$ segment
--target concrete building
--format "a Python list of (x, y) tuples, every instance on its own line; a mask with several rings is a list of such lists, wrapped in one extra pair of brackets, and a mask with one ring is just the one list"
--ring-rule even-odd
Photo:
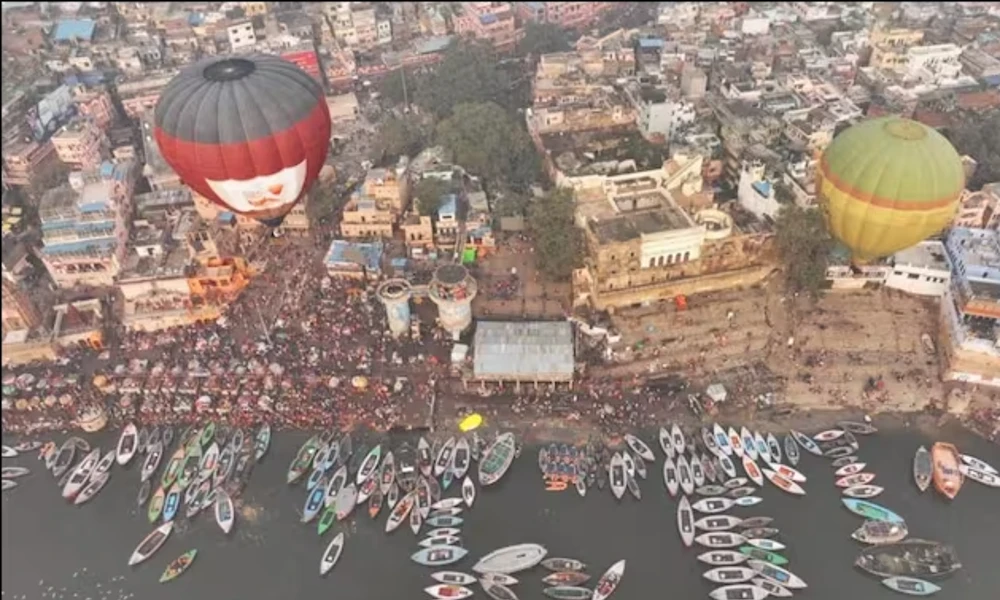
[(943, 244), (937, 241), (926, 241), (892, 255), (891, 270), (886, 273), (885, 286), (915, 295), (942, 297), (950, 287), (951, 273)]
[(2, 280), (2, 334), (4, 338), (11, 331), (32, 330), (42, 324), (41, 312), (26, 291), (18, 284), (4, 276)]
[(682, 70), (681, 79), (681, 91), (684, 98), (691, 99), (703, 98), (707, 90), (708, 79), (706, 73), (701, 69), (691, 64), (686, 64)]
[(685, 126), (694, 122), (696, 117), (694, 106), (677, 98), (667, 90), (640, 86), (637, 82), (625, 86), (625, 93), (635, 110), (636, 124), (644, 138), (664, 143), (669, 143), (673, 137), (674, 132)]
[(394, 233), (394, 227), (396, 216), (392, 209), (391, 201), (366, 196), (360, 190), (356, 190), (348, 203), (344, 208), (340, 225), (340, 232), (343, 237), (350, 239), (392, 238)]
[(460, 2), (459, 7), (459, 12), (452, 17), (452, 23), (454, 31), (457, 35), (483, 40), (492, 44), (495, 48), (503, 50), (512, 49), (523, 34), (523, 30), (518, 29), (514, 12), (508, 2)]
[(982, 190), (975, 192), (965, 190), (960, 199), (960, 205), (953, 221), (953, 226), (964, 228), (988, 228), (987, 225), (1000, 206), (1000, 182), (985, 186)]
[(372, 169), (367, 172), (363, 186), (363, 195), (379, 201), (387, 202), (390, 210), (397, 215), (401, 215), (407, 208), (410, 198), (410, 184), (408, 174), (409, 160), (403, 156), (395, 167)]
[(175, 70), (163, 70), (139, 75), (117, 84), (117, 91), (126, 115), (130, 118), (138, 118), (148, 111), (152, 111), (156, 104), (162, 91), (178, 72)]
[(62, 163), (76, 170), (85, 170), (97, 168), (109, 156), (109, 143), (106, 136), (96, 123), (89, 119), (78, 119), (53, 134), (50, 140), (55, 150), (56, 155)]
[(741, 169), (737, 189), (737, 198), (740, 205), (745, 209), (761, 219), (767, 218), (776, 219), (781, 206), (776, 197), (775, 189), (773, 184), (766, 175), (765, 165), (759, 161), (746, 161)]
[(335, 278), (343, 278), (363, 280), (377, 280), (382, 271), (381, 266), (384, 249), (383, 242), (364, 243), (341, 240), (333, 240), (324, 258), (324, 262), (328, 275)]
[(410, 300), (413, 292), (410, 283), (404, 279), (391, 279), (381, 284), (375, 293), (386, 310), (389, 329), (391, 334), (397, 337), (410, 331), (411, 323)]
[(975, 48), (966, 48), (960, 57), (960, 61), (965, 72), (974, 77), (986, 85), (991, 86), (1000, 86), (1000, 59)]
[(257, 44), (257, 39), (252, 22), (248, 21), (227, 26), (226, 30), (227, 40), (231, 51), (235, 53), (247, 51), (253, 48)]
[(184, 187), (179, 176), (167, 163), (161, 153), (153, 135), (154, 124), (152, 111), (142, 113), (140, 120), (141, 144), (145, 160), (142, 173), (146, 178), (152, 191), (163, 191)]
[(471, 305), (478, 291), (477, 283), (464, 266), (457, 264), (443, 265), (435, 270), (428, 289), (430, 298), (438, 307), (438, 324), (457, 341), (461, 335), (472, 324), (472, 314)]
[(478, 321), (474, 338), (472, 380), (484, 385), (488, 383), (514, 383), (517, 389), (526, 384), (541, 385), (572, 384), (575, 370), (574, 339), (571, 323), (565, 321), (553, 322), (532, 322)]
[(90, 119), (101, 131), (107, 132), (115, 121), (115, 110), (109, 92), (102, 87), (89, 88), (82, 85), (78, 85), (71, 88), (71, 93), (79, 114)]
[(4, 145), (3, 150), (4, 180), (8, 186), (30, 186), (36, 176), (45, 172), (58, 162), (54, 146), (48, 141), (41, 143), (28, 139), (14, 139)]
[(926, 84), (938, 85), (946, 81), (954, 80), (962, 74), (962, 65), (959, 59), (963, 53), (962, 48), (954, 44), (941, 44), (929, 46), (917, 46), (909, 48), (906, 53), (906, 78)]

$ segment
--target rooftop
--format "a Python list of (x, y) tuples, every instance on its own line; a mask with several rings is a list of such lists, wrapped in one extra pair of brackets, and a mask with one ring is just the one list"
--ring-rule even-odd
[(368, 243), (352, 242), (344, 240), (333, 240), (323, 262), (328, 266), (347, 263), (354, 263), (376, 271), (380, 269), (380, 264), (384, 246), (381, 242)]
[(96, 22), (89, 19), (67, 19), (58, 22), (53, 33), (53, 39), (58, 42), (74, 40), (84, 40), (89, 41), (93, 38), (96, 28)]
[(514, 379), (524, 381), (564, 381), (572, 378), (574, 370), (574, 349), (572, 328), (568, 322), (498, 322), (478, 321), (474, 341), (474, 374), (476, 378), (491, 379)]
[(896, 265), (906, 265), (915, 267), (945, 271), (949, 269), (948, 263), (945, 257), (945, 250), (943, 244), (938, 241), (926, 241), (896, 253), (893, 257), (893, 260)]
[(688, 217), (679, 209), (670, 205), (661, 205), (658, 209), (639, 211), (619, 215), (608, 219), (590, 223), (591, 229), (601, 243), (625, 242), (646, 235), (668, 231), (688, 228), (692, 226)]

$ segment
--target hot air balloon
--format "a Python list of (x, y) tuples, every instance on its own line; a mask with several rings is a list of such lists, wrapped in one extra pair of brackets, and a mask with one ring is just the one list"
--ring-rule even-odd
[(328, 149), (331, 127), (330, 118), (321, 85), (292, 63), (272, 55), (248, 55), (236, 57), (211, 57), (183, 69), (165, 88), (156, 104), (154, 135), (164, 159), (195, 192), (232, 212), (254, 218), (270, 226), (276, 226), (309, 189), (323, 165)]
[(854, 259), (861, 262), (889, 255), (916, 244), (946, 227), (954, 216), (965, 184), (962, 164), (959, 156), (948, 140), (934, 130), (914, 121), (897, 117), (882, 117), (856, 124), (838, 135), (822, 154), (817, 173), (817, 193), (831, 233), (853, 252)]

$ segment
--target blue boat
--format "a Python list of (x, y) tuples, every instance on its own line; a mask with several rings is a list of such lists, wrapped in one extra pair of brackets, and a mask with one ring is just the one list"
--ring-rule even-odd
[(901, 593), (918, 596), (924, 596), (931, 595), (941, 590), (941, 588), (934, 584), (923, 580), (909, 577), (897, 576), (883, 579), (882, 584), (894, 590)]
[(847, 508), (856, 514), (871, 520), (882, 521), (899, 524), (904, 524), (905, 520), (900, 516), (894, 512), (882, 506), (865, 500), (852, 498), (846, 498), (841, 501)]
[(434, 528), (447, 527), (456, 527), (462, 524), (463, 519), (459, 517), (447, 515), (440, 515), (431, 517), (426, 520), (427, 525)]
[(175, 484), (171, 489), (165, 499), (162, 514), (163, 522), (169, 522), (173, 520), (180, 506), (181, 492), (180, 487)]
[(326, 486), (320, 483), (314, 487), (308, 496), (305, 504), (301, 521), (306, 524), (311, 521), (325, 505), (326, 491)]

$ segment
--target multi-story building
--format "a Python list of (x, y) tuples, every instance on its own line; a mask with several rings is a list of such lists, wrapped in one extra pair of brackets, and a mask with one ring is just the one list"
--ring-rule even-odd
[(117, 91), (126, 115), (130, 118), (137, 118), (147, 111), (151, 111), (155, 106), (162, 91), (178, 72), (174, 70), (168, 70), (149, 73), (118, 84)]
[(403, 214), (407, 207), (410, 199), (409, 160), (404, 156), (395, 167), (371, 169), (366, 175), (363, 187), (363, 195), (374, 200), (387, 202), (388, 209), (397, 216)]
[(508, 2), (462, 2), (459, 6), (459, 12), (453, 15), (452, 20), (453, 30), (458, 35), (489, 41), (496, 49), (507, 50), (512, 49), (519, 39), (522, 32), (517, 26), (514, 12)]
[(616, 4), (612, 2), (544, 2), (544, 21), (566, 28), (583, 28), (591, 25), (605, 13), (614, 8)]
[(695, 121), (696, 115), (694, 106), (681, 100), (675, 90), (643, 86), (634, 81), (624, 86), (625, 93), (635, 111), (636, 124), (644, 138), (664, 143), (669, 143), (675, 131)]
[(894, 71), (904, 71), (908, 62), (906, 54), (907, 49), (920, 43), (923, 39), (924, 33), (923, 29), (887, 28), (878, 22), (869, 35), (869, 42), (872, 48), (872, 53), (868, 65), (880, 69)]
[(226, 32), (227, 38), (231, 51), (235, 53), (247, 51), (253, 48), (257, 42), (257, 38), (251, 21), (240, 22), (227, 27)]
[(7, 185), (16, 186), (29, 186), (34, 178), (59, 162), (54, 147), (50, 141), (39, 143), (32, 140), (15, 139), (4, 145), (3, 149), (4, 179)]
[(971, 228), (985, 228), (991, 218), (1000, 208), (1000, 183), (993, 183), (976, 192), (965, 190), (960, 199), (960, 205), (952, 223), (954, 227)]
[(82, 118), (74, 121), (53, 134), (50, 140), (60, 161), (71, 168), (79, 170), (85, 170), (97, 168), (109, 154), (109, 143), (105, 134), (93, 120)]
[(342, 237), (350, 239), (359, 239), (392, 238), (397, 215), (394, 211), (391, 201), (383, 198), (376, 198), (364, 195), (360, 190), (356, 190), (344, 209), (340, 225), (340, 230)]
[(134, 163), (111, 164), (106, 162), (98, 170), (71, 174), (69, 184), (47, 191), (38, 206), (42, 233), (42, 247), (37, 253), (57, 287), (86, 286), (111, 286), (121, 267), (126, 251), (136, 171)]
[(152, 191), (159, 191), (179, 188), (183, 185), (178, 174), (167, 164), (161, 153), (153, 135), (154, 126), (153, 113), (151, 111), (142, 113), (140, 120), (140, 130), (142, 137), (141, 144), (145, 160), (142, 173), (146, 178)]
[(929, 46), (915, 46), (906, 50), (906, 66), (905, 73), (907, 78), (916, 81), (929, 84), (938, 84), (944, 81), (956, 79), (962, 72), (962, 65), (959, 59), (963, 53), (962, 48), (954, 44), (941, 44)]
[(990, 55), (980, 49), (972, 48), (966, 48), (959, 59), (963, 66), (965, 72), (989, 86), (1000, 86), (1000, 59)]
[(82, 85), (72, 87), (71, 92), (79, 114), (90, 119), (100, 130), (107, 132), (115, 121), (115, 110), (109, 93), (103, 86), (90, 88)]
[(6, 338), (7, 332), (26, 330), (32, 330), (42, 324), (41, 312), (26, 291), (16, 282), (4, 277), (2, 281), (2, 336)]

